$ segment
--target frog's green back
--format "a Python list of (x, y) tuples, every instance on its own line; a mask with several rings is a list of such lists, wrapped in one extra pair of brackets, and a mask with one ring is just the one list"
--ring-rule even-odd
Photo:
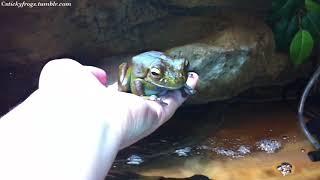
[[(155, 85), (159, 87), (170, 89), (177, 89), (181, 87), (185, 84), (187, 77), (187, 71), (186, 60), (184, 59), (170, 58), (172, 57), (168, 56), (161, 52), (155, 51), (150, 51), (143, 53), (133, 57), (132, 60), (133, 71), (133, 75), (138, 78), (142, 78), (146, 81)], [(148, 72), (155, 69), (157, 75), (159, 72), (159, 76), (153, 77), (152, 75), (148, 75)]]
[(167, 57), (164, 53), (156, 51), (149, 51), (144, 53), (143, 53), (133, 57), (132, 59), (133, 65), (143, 65), (147, 67), (149, 67), (154, 63), (156, 63), (160, 61), (161, 59), (159, 58), (167, 58)]

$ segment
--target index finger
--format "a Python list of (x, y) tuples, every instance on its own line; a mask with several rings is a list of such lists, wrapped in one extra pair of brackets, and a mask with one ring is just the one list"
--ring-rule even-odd
[[(168, 105), (161, 105), (160, 103), (153, 101), (148, 101), (148, 102), (151, 106), (152, 107), (157, 110), (160, 117), (159, 117), (162, 121), (166, 121), (167, 120), (173, 115), (176, 110), (188, 97), (183, 97), (180, 90), (173, 90), (175, 91), (168, 92), (166, 96), (161, 97), (162, 101)], [(192, 72), (191, 71), (188, 75), (188, 78), (186, 84), (192, 88), (194, 89), (196, 86), (199, 79), (199, 77), (196, 73)]]
[[(183, 97), (181, 93), (181, 90), (176, 90), (172, 92), (169, 92), (167, 96), (164, 96), (163, 101), (169, 105), (171, 104), (175, 105), (176, 103), (178, 107), (179, 106), (190, 96)], [(188, 78), (186, 84), (188, 86), (193, 89), (195, 89), (196, 86), (199, 79), (199, 75), (193, 72), (189, 72), (188, 74)]]

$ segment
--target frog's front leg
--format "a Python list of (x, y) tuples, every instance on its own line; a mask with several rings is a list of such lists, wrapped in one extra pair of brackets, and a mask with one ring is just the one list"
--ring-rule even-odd
[(132, 93), (142, 97), (147, 100), (149, 100), (158, 102), (163, 105), (167, 105), (168, 104), (164, 102), (161, 97), (156, 96), (158, 95), (153, 95), (147, 96), (145, 92), (144, 81), (145, 80), (140, 79), (136, 79), (133, 81), (132, 88)]
[(122, 63), (119, 67), (118, 76), (118, 80), (117, 78), (118, 84), (118, 90), (124, 92), (129, 92), (130, 90), (130, 85), (131, 71), (131, 67), (130, 69), (128, 63)]
[(144, 84), (143, 82), (144, 80), (138, 78), (134, 80), (132, 86), (131, 84), (131, 89), (132, 93), (137, 95), (139, 96), (143, 96), (145, 95), (144, 90)]

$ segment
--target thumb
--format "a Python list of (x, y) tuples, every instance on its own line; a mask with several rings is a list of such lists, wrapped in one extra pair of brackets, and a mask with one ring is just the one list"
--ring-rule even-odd
[(104, 85), (108, 84), (108, 77), (106, 72), (102, 69), (92, 66), (84, 66), (84, 68), (93, 74), (100, 82), (101, 83)]
[(71, 59), (59, 59), (57, 60), (53, 60), (47, 63), (43, 68), (40, 75), (39, 82), (39, 89), (56, 90), (69, 90), (73, 89), (78, 88), (84, 89), (92, 87), (96, 87), (96, 85), (102, 85), (101, 83), (107, 82), (107, 77), (105, 72), (101, 69), (97, 68), (84, 66), (77, 62)]

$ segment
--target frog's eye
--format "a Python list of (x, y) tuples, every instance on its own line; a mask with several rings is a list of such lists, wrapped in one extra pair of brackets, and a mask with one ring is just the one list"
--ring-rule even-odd
[(156, 77), (160, 77), (161, 71), (157, 68), (153, 68), (155, 67), (151, 68), (151, 70), (150, 71), (152, 76)]

